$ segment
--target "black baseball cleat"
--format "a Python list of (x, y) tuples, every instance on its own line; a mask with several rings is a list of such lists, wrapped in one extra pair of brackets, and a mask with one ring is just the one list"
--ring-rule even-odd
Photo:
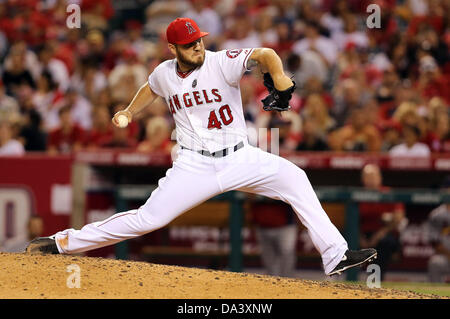
[(27, 247), (25, 252), (27, 253), (34, 254), (59, 254), (58, 248), (57, 248), (55, 239), (51, 237), (39, 237), (32, 240)]
[(349, 269), (373, 260), (377, 258), (377, 251), (372, 248), (364, 249), (356, 251), (348, 250), (346, 251), (344, 256), (341, 261), (334, 269), (329, 275), (330, 276), (335, 275), (339, 275), (343, 272)]

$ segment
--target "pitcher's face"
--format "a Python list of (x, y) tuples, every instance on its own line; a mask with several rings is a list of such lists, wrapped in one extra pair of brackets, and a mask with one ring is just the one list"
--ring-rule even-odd
[(172, 53), (176, 55), (177, 60), (182, 64), (188, 67), (192, 67), (193, 68), (201, 66), (204, 62), (205, 56), (205, 49), (204, 44), (202, 38), (184, 45), (170, 45)]

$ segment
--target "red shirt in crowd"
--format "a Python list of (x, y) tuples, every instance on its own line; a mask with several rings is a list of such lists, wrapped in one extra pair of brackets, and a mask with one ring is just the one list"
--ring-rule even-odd
[(260, 227), (267, 228), (273, 228), (285, 226), (293, 223), (293, 218), (294, 214), (290, 206), (284, 203), (252, 203), (250, 206), (250, 220), (256, 225)]
[(9, 41), (14, 42), (20, 40), (25, 40), (29, 45), (34, 46), (39, 45), (44, 43), (47, 29), (52, 25), (52, 19), (35, 9), (37, 1), (19, 1), (17, 5), (20, 6), (21, 13), (12, 18), (6, 17), (1, 18), (0, 28), (4, 31)]
[(81, 12), (90, 13), (99, 13), (107, 20), (113, 17), (114, 13), (114, 9), (112, 5), (111, 0), (83, 0), (81, 4)]
[(443, 17), (439, 16), (417, 16), (412, 18), (409, 24), (408, 29), (408, 35), (412, 37), (416, 36), (419, 28), (421, 24), (432, 26), (438, 34), (441, 34), (443, 27), (444, 24)]
[(70, 131), (64, 132), (62, 128), (58, 128), (54, 130), (49, 134), (49, 138), (48, 147), (52, 147), (56, 148), (59, 152), (63, 153), (67, 153), (72, 151), (74, 144), (78, 143), (81, 145), (84, 140), (84, 132), (82, 128), (75, 124)]
[[(365, 234), (369, 233), (373, 233), (377, 231), (383, 227), (382, 215), (387, 212), (404, 211), (404, 203), (388, 203), (366, 202), (362, 202), (359, 204), (360, 226), (360, 231)], [(383, 187), (379, 190), (383, 191), (387, 191), (390, 189), (387, 187)]]
[(448, 78), (444, 75), (440, 75), (439, 77), (429, 82), (421, 92), (423, 96), (429, 99), (436, 96), (442, 97), (446, 102), (448, 104), (450, 104), (450, 82)]
[(100, 131), (96, 129), (92, 129), (87, 135), (86, 133), (86, 143), (84, 143), (88, 146), (95, 146), (99, 147), (100, 146), (107, 141), (111, 140), (113, 136), (113, 129), (110, 125), (107, 130), (103, 131)]

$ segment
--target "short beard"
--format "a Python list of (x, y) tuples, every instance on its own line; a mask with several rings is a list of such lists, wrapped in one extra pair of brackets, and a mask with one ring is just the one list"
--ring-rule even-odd
[(174, 47), (176, 48), (177, 56), (177, 60), (184, 65), (191, 68), (196, 68), (202, 66), (204, 62), (205, 54), (204, 52), (203, 58), (201, 61), (196, 63), (197, 62), (188, 61), (188, 60), (184, 58), (183, 53), (179, 51), (178, 47)]

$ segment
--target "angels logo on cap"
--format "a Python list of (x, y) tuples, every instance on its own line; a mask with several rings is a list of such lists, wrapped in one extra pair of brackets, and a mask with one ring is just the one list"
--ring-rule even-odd
[(186, 22), (185, 24), (187, 28), (189, 34), (195, 33), (196, 31), (193, 26), (192, 26), (190, 22)]

